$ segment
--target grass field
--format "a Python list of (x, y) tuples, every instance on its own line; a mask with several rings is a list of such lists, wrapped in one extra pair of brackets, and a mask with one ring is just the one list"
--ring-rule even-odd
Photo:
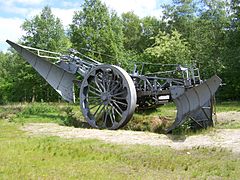
[(217, 111), (217, 112), (221, 112), (234, 111), (240, 112), (240, 101), (227, 101), (229, 102), (224, 102), (218, 103), (216, 107)]
[(0, 137), (0, 179), (128, 179), (170, 179), (175, 178), (179, 179), (200, 178), (200, 179), (209, 178), (237, 179), (240, 175), (239, 166), (240, 168), (240, 157), (222, 149), (211, 148), (209, 149), (203, 148), (184, 151), (178, 151), (167, 148), (163, 148), (138, 145), (116, 145), (104, 143), (96, 140), (72, 140), (62, 139), (55, 137), (31, 137), (19, 130), (19, 124), (6, 122), (2, 120), (0, 123), (1, 130)]
[[(175, 179), (190, 179), (194, 178), (201, 179), (238, 179), (240, 176), (240, 156), (232, 153), (223, 149), (211, 148), (199, 148), (188, 150), (173, 150), (169, 148), (145, 146), (141, 145), (117, 145), (105, 143), (97, 140), (83, 140), (63, 139), (56, 137), (38, 137), (30, 136), (26, 133), (20, 130), (22, 124), (30, 122), (55, 122), (63, 125), (74, 124), (79, 127), (88, 126), (81, 120), (83, 120), (78, 106), (72, 105), (51, 103), (47, 104), (33, 103), (35, 104), (15, 104), (0, 106), (0, 179)], [(139, 129), (148, 130), (154, 127), (148, 121), (157, 117), (160, 110), (161, 116), (169, 120), (175, 114), (174, 106), (171, 104), (153, 112), (148, 111), (136, 113), (133, 120), (135, 124), (130, 124), (127, 128), (135, 127), (139, 126)], [(222, 112), (227, 111), (240, 111), (240, 104), (237, 102), (225, 103), (218, 104), (217, 109)]]

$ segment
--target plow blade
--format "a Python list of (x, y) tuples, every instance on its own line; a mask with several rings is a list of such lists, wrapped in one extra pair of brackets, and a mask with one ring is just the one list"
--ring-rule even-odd
[(177, 107), (177, 113), (175, 121), (172, 125), (166, 132), (170, 132), (177, 127), (184, 123), (187, 119), (188, 118), (193, 121), (191, 123), (204, 128), (213, 125), (212, 116), (212, 99), (220, 85), (222, 80), (216, 75), (199, 85), (185, 90), (186, 91), (178, 91), (180, 92), (178, 96), (176, 96), (175, 92), (170, 92), (175, 94), (171, 97), (173, 97), (173, 101), (174, 101)]
[(75, 79), (75, 75), (71, 73), (64, 70), (55, 64), (49, 62), (46, 58), (38, 56), (27, 49), (25, 47), (15, 43), (8, 40), (7, 39), (7, 43), (13, 47), (29, 64), (31, 64), (34, 69), (52, 86), (63, 98), (64, 99), (69, 102), (74, 102), (75, 100), (74, 90), (73, 81)]

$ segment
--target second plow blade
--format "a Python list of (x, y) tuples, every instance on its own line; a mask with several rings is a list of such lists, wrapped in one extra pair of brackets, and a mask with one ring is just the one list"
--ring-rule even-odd
[(197, 86), (187, 89), (180, 95), (176, 97), (173, 97), (173, 101), (174, 101), (177, 107), (177, 113), (176, 118), (174, 122), (171, 127), (167, 130), (168, 133), (185, 122), (187, 118), (189, 118), (195, 123), (204, 128), (210, 125), (212, 125), (212, 99), (214, 96), (222, 81), (216, 74), (209, 79), (201, 84)]

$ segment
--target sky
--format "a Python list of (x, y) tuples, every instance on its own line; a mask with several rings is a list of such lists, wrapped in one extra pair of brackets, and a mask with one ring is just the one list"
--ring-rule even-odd
[[(40, 13), (44, 6), (50, 6), (53, 14), (61, 19), (63, 25), (67, 29), (68, 25), (72, 22), (72, 18), (75, 11), (81, 10), (81, 6), (85, 0), (0, 0), (0, 51), (6, 52), (9, 47), (5, 41), (8, 39), (12, 41), (18, 41), (25, 33), (21, 28), (21, 26), (26, 19), (32, 19), (36, 15)], [(162, 15), (161, 5), (171, 3), (171, 0), (100, 0), (106, 4), (108, 8), (116, 11), (120, 15), (124, 12), (132, 11), (140, 17), (149, 16), (154, 16), (158, 18)]]

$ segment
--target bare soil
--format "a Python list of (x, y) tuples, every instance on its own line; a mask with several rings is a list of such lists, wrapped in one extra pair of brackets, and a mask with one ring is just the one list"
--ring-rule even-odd
[(221, 112), (217, 113), (217, 122), (227, 122), (236, 121), (240, 122), (240, 112), (234, 111), (229, 111), (227, 112)]
[[(93, 139), (97, 139), (112, 143), (123, 144), (141, 144), (155, 146), (168, 146), (174, 149), (191, 149), (195, 147), (210, 147), (225, 148), (235, 153), (240, 153), (240, 129), (219, 129), (212, 131), (210, 131), (206, 134), (201, 134), (183, 137), (181, 140), (175, 140), (172, 135), (159, 134), (147, 132), (131, 131), (123, 130), (111, 131), (107, 130), (87, 129), (62, 126), (52, 123), (30, 123), (23, 126), (23, 130), (28, 132), (33, 135), (58, 136), (64, 138), (72, 138)], [(223, 113), (218, 113), (218, 121), (240, 121), (240, 112), (225, 112)]]

